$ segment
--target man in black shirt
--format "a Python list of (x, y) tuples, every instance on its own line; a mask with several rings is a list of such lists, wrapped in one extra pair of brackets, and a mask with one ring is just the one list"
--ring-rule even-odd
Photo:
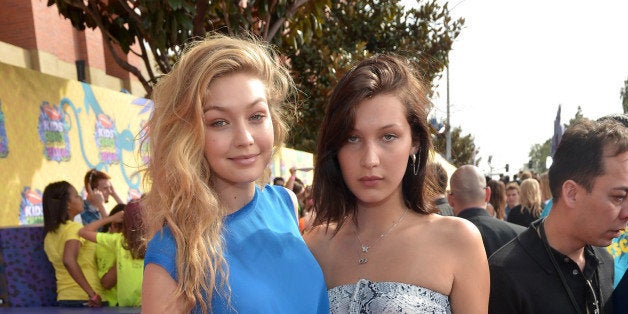
[(491, 290), (488, 313), (613, 313), (611, 298), (614, 271), (612, 258), (604, 248), (625, 229), (628, 217), (628, 129), (615, 121), (604, 121), (592, 122), (586, 119), (573, 126), (565, 132), (555, 154), (549, 173), (550, 188), (554, 198), (552, 210), (547, 218), (536, 222), (527, 230), (493, 254), (489, 260), (491, 275)]
[(486, 210), (487, 203), (490, 198), (491, 192), (490, 188), (486, 186), (486, 181), (483, 175), (477, 167), (472, 165), (463, 165), (456, 170), (453, 174), (450, 181), (451, 192), (448, 197), (449, 202), (453, 209), (455, 215), (470, 221), (478, 228), (481, 234), (487, 257), (522, 232), (526, 230), (524, 227), (500, 220), (491, 216)]

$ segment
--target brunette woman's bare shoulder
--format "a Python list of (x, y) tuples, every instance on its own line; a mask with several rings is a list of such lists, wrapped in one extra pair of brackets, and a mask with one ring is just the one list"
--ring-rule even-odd
[(456, 242), (462, 245), (468, 244), (467, 240), (473, 242), (478, 240), (481, 241), (481, 236), (476, 226), (468, 220), (453, 216), (443, 216), (435, 214), (427, 215), (429, 221), (430, 231), (434, 234), (439, 236), (434, 238), (450, 241), (455, 238)]
[(474, 226), (472, 223), (465, 219), (459, 217), (453, 216), (443, 216), (436, 214), (435, 214), (428, 215), (433, 219), (434, 223), (438, 226), (447, 227), (445, 226), (452, 227), (458, 227), (458, 228), (467, 226)]

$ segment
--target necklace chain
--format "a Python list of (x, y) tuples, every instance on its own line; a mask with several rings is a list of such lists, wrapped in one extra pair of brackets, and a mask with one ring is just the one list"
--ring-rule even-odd
[(373, 243), (369, 245), (364, 243), (361, 239), (357, 231), (357, 228), (354, 227), (353, 231), (360, 245), (360, 257), (358, 261), (359, 264), (365, 264), (368, 262), (368, 258), (365, 255), (368, 253), (369, 249), (373, 248), (377, 243), (388, 235), (394, 228), (396, 226), (402, 221), (408, 211), (408, 208), (406, 208), (399, 218), (383, 233), (379, 235)]

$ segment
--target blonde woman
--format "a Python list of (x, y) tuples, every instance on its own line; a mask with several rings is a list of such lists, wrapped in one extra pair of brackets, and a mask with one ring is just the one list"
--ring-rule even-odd
[(513, 223), (521, 225), (525, 227), (529, 227), (531, 223), (538, 219), (542, 210), (540, 183), (535, 179), (529, 178), (522, 181), (520, 188), (520, 204), (512, 208), (508, 216), (507, 221)]
[(281, 186), (257, 186), (256, 181), (263, 175), (274, 151), (280, 147), (286, 134), (283, 115), (286, 98), (293, 85), (287, 71), (277, 63), (270, 49), (251, 39), (239, 39), (215, 35), (190, 47), (171, 72), (160, 80), (154, 90), (155, 109), (147, 125), (149, 131), (150, 161), (147, 172), (153, 186), (146, 199), (149, 227), (154, 235), (147, 247), (142, 297), (142, 311), (146, 313), (212, 312), (221, 313), (326, 313), (329, 309), (322, 272), (300, 235), (297, 223), (297, 202), (293, 193)]
[(542, 199), (542, 205), (545, 207), (552, 198), (552, 196), (549, 184), (549, 176), (548, 172), (545, 172), (540, 175), (539, 180), (540, 187)]

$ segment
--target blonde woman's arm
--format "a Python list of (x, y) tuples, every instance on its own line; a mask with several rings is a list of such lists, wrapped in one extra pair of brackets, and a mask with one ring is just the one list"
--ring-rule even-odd
[(176, 296), (177, 284), (167, 271), (163, 267), (150, 263), (144, 269), (142, 288), (142, 302), (141, 313), (189, 313), (191, 307), (187, 305), (182, 296)]

